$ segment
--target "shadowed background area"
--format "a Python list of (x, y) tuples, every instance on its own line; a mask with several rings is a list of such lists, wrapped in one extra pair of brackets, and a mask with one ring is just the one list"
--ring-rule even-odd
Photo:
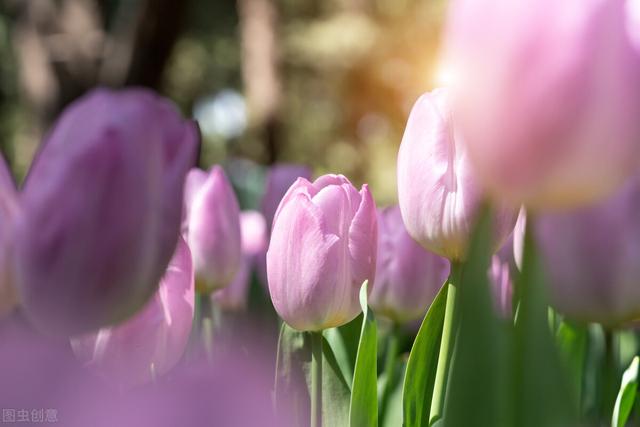
[[(439, 38), (445, 7), (444, 1), (380, 0), (334, 0), (319, 2), (308, 0), (184, 0), (2, 0), (0, 10), (0, 145), (19, 180), (25, 175), (32, 155), (56, 116), (69, 103), (93, 87), (137, 85), (150, 87), (174, 100), (186, 115), (198, 119), (203, 137), (201, 165), (207, 167), (215, 162), (229, 165), (232, 159), (245, 158), (261, 166), (283, 161), (311, 165), (316, 175), (328, 172), (344, 173), (357, 184), (369, 182), (380, 205), (396, 200), (395, 168), (396, 154), (410, 107), (420, 94), (436, 86)], [(238, 175), (259, 176), (252, 164), (244, 161), (229, 169), (245, 171)], [(235, 186), (260, 186), (231, 173)], [(240, 194), (242, 206), (255, 207), (255, 200)]]

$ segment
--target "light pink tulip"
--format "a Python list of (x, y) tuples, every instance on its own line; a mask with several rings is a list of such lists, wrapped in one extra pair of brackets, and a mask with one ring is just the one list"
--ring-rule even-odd
[(240, 211), (236, 196), (224, 172), (221, 167), (215, 166), (208, 172), (192, 168), (187, 177), (185, 192), (186, 220), (186, 239), (190, 247), (194, 262), (197, 290), (202, 293), (209, 293), (214, 290), (221, 289), (228, 285), (232, 281), (240, 267), (242, 255), (241, 249)]
[(292, 327), (304, 331), (315, 331), (342, 325), (354, 319), (361, 310), (359, 302), (359, 290), (366, 279), (372, 285), (375, 274), (377, 239), (377, 225), (375, 203), (366, 184), (359, 193), (343, 175), (324, 175), (312, 183), (300, 177), (286, 193), (275, 215), (269, 248), (267, 254), (267, 270), (271, 299), (279, 315)]
[(163, 375), (176, 365), (185, 350), (191, 330), (194, 312), (194, 275), (190, 251), (184, 240), (180, 238), (173, 257), (154, 297), (142, 310), (132, 318), (115, 327), (102, 329), (97, 332), (76, 337), (71, 339), (73, 350), (82, 362), (112, 383), (127, 387), (151, 381), (153, 375)]
[(225, 288), (215, 292), (212, 296), (217, 305), (226, 310), (234, 311), (243, 310), (246, 308), (248, 294), (252, 270), (256, 268), (257, 257), (264, 254), (267, 247), (266, 222), (261, 212), (251, 211), (243, 211), (240, 215), (240, 219), (242, 239), (242, 247), (243, 257), (240, 268), (232, 282)]
[(450, 266), (448, 260), (432, 253), (423, 248), (409, 236), (402, 220), (400, 210), (398, 206), (378, 210), (378, 250), (377, 257), (376, 278), (370, 298), (369, 303), (376, 313), (380, 313), (398, 323), (405, 323), (423, 316), (449, 274)]
[[(398, 154), (398, 190), (399, 204), (404, 222), (410, 235), (426, 248), (451, 260), (457, 261), (464, 259), (470, 235), (473, 230), (484, 195), (468, 159), (466, 149), (460, 138), (451, 114), (448, 93), (442, 88), (420, 97), (412, 109)], [(513, 228), (516, 218), (516, 210), (498, 206), (495, 212), (494, 229), (494, 249), (498, 248)]]
[(507, 200), (515, 206), (521, 203), (536, 209), (553, 210), (575, 207), (596, 201), (612, 193), (637, 169), (640, 156), (640, 62), (637, 25), (629, 12), (633, 8), (623, 0), (548, 0), (526, 1), (490, 0), (454, 0), (451, 5), (444, 60), (452, 76), (455, 112), (468, 147), (469, 156), (482, 181), (497, 199)]

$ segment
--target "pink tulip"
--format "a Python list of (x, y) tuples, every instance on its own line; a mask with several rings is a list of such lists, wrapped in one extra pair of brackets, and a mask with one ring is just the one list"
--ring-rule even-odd
[(377, 225), (375, 203), (366, 184), (359, 193), (343, 175), (324, 175), (312, 183), (301, 177), (290, 188), (282, 200), (274, 218), (271, 240), (267, 254), (267, 268), (269, 287), (272, 301), (277, 312), (293, 328), (304, 331), (316, 331), (345, 324), (355, 318), (361, 310), (359, 302), (359, 290), (366, 279), (372, 285), (375, 274), (377, 239)]
[(511, 274), (511, 265), (510, 261), (503, 258), (501, 252), (492, 256), (490, 267), (488, 273), (494, 299), (494, 305), (498, 313), (505, 317), (510, 317), (512, 313), (513, 284)]
[(537, 209), (561, 209), (579, 206), (599, 200), (615, 191), (637, 168), (640, 155), (640, 56), (637, 25), (629, 14), (632, 4), (621, 0), (571, 0), (555, 1), (455, 0), (451, 6), (444, 59), (452, 75), (456, 113), (468, 147), (469, 156), (482, 181), (496, 198), (507, 200), (514, 205), (522, 203)]
[(185, 174), (194, 162), (198, 140), (197, 127), (191, 122), (183, 120), (173, 105), (150, 91), (141, 89), (114, 91), (99, 89), (92, 92), (67, 107), (48, 136), (32, 165), (20, 195), (20, 213), (15, 220), (15, 279), (21, 303), (29, 317), (38, 328), (51, 334), (68, 335), (80, 334), (122, 321), (137, 312), (153, 296), (178, 240)]
[[(412, 109), (398, 154), (398, 197), (403, 219), (409, 234), (425, 248), (439, 255), (455, 261), (464, 259), (470, 235), (474, 228), (478, 212), (484, 197), (468, 158), (465, 146), (461, 142), (451, 115), (448, 93), (442, 88), (420, 97)], [(498, 248), (513, 228), (516, 218), (516, 210), (498, 206), (495, 212), (494, 229), (494, 249)]]
[(291, 185), (300, 177), (310, 180), (312, 175), (311, 170), (304, 165), (283, 163), (274, 165), (268, 170), (266, 178), (265, 189), (261, 204), (261, 210), (266, 220), (268, 229), (271, 230), (272, 223), (277, 209), (283, 197)]
[(150, 381), (154, 375), (161, 376), (173, 368), (180, 359), (186, 347), (191, 330), (194, 312), (194, 279), (191, 255), (185, 242), (180, 238), (174, 255), (154, 297), (141, 311), (132, 318), (114, 327), (101, 329), (97, 332), (72, 338), (72, 347), (79, 359), (109, 381), (122, 386), (129, 387)]
[(199, 292), (207, 294), (214, 290), (221, 289), (228, 285), (232, 281), (240, 267), (242, 254), (241, 249), (240, 210), (236, 196), (224, 172), (221, 167), (215, 166), (208, 172), (193, 168), (189, 173), (185, 189), (185, 198), (187, 222), (186, 238), (192, 253), (196, 275), (196, 287)]
[(612, 324), (639, 318), (640, 313), (640, 222), (637, 215), (640, 210), (640, 178), (632, 178), (618, 193), (602, 202), (573, 212), (540, 215), (533, 218), (534, 236), (540, 250), (553, 305), (562, 313), (572, 318), (585, 321)]
[(262, 214), (256, 211), (245, 211), (240, 214), (240, 220), (242, 239), (242, 247), (243, 257), (240, 268), (232, 282), (225, 288), (215, 292), (212, 296), (217, 305), (226, 310), (235, 311), (244, 310), (246, 307), (252, 270), (256, 267), (257, 258), (260, 254), (264, 255), (267, 246), (266, 223)]
[(383, 315), (398, 323), (407, 323), (424, 315), (439, 290), (449, 275), (450, 266), (448, 260), (425, 250), (409, 236), (403, 223), (399, 207), (395, 206), (378, 211), (378, 251), (377, 256), (376, 279), (369, 301), (375, 312)]

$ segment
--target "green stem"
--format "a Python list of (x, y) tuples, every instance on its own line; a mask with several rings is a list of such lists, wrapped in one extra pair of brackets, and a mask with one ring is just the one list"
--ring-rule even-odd
[(381, 395), (380, 408), (381, 419), (385, 414), (389, 399), (395, 380), (395, 370), (399, 344), (398, 333), (398, 325), (394, 324), (389, 334), (387, 342), (387, 347), (384, 370), (385, 374), (385, 385)]
[(322, 366), (323, 342), (322, 331), (310, 332), (312, 357), (311, 368), (311, 427), (322, 427)]
[(602, 414), (603, 420), (610, 420), (617, 395), (620, 382), (620, 377), (618, 374), (618, 350), (616, 336), (611, 330), (605, 330), (605, 350), (603, 368), (603, 381)]
[(447, 282), (447, 297), (443, 327), (433, 392), (431, 403), (429, 425), (442, 417), (446, 392), (446, 384), (455, 336), (457, 331), (456, 312), (457, 290), (462, 273), (460, 263), (452, 262), (450, 276)]
[(204, 345), (205, 353), (207, 360), (211, 361), (213, 357), (213, 328), (214, 324), (213, 317), (213, 309), (210, 295), (197, 294), (200, 301), (201, 327), (202, 341)]

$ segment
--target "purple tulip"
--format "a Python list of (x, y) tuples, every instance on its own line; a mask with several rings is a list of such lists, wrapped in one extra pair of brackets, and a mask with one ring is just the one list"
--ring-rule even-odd
[(640, 207), (640, 179), (632, 178), (617, 194), (598, 204), (569, 213), (546, 214), (534, 218), (534, 235), (541, 253), (552, 301), (559, 311), (573, 318), (581, 320), (612, 324), (636, 318), (640, 315), (640, 241), (640, 223), (637, 218)]
[(515, 204), (523, 203), (537, 209), (558, 209), (575, 207), (599, 200), (615, 191), (637, 168), (640, 155), (640, 51), (638, 41), (638, 21), (627, 13), (633, 9), (631, 2), (620, 0), (507, 1), (501, 0), (457, 0), (452, 3), (445, 52), (445, 61), (452, 74), (456, 113), (468, 147), (469, 155), (482, 181), (495, 196)]
[(242, 255), (241, 250), (240, 212), (238, 202), (232, 187), (221, 167), (215, 166), (208, 172), (193, 168), (188, 174), (185, 192), (187, 211), (187, 241), (192, 253), (196, 275), (196, 287), (199, 292), (207, 294), (214, 290), (221, 289), (228, 285), (232, 281), (240, 267)]
[[(511, 275), (511, 263), (509, 259), (504, 259), (502, 251), (492, 256), (490, 267), (488, 272), (489, 280), (493, 292), (494, 302), (494, 306), (499, 314), (505, 317), (511, 316), (512, 312), (513, 285)], [(509, 249), (511, 249), (511, 245), (508, 245)]]
[(71, 343), (78, 358), (90, 368), (95, 370), (109, 381), (125, 387), (141, 384), (152, 380), (152, 374), (160, 376), (172, 369), (180, 359), (186, 347), (191, 330), (194, 312), (194, 275), (190, 251), (185, 242), (180, 238), (174, 255), (155, 295), (140, 312), (123, 323), (110, 328), (105, 328), (93, 333), (72, 338)]
[(226, 287), (214, 293), (213, 298), (217, 305), (226, 310), (235, 311), (240, 311), (246, 308), (247, 300), (252, 269), (256, 268), (257, 256), (264, 255), (267, 246), (266, 225), (265, 219), (261, 213), (256, 211), (245, 211), (240, 214), (240, 220), (242, 239), (242, 247), (243, 257), (240, 268), (232, 282)]
[(268, 169), (266, 180), (264, 193), (261, 204), (261, 210), (266, 220), (268, 229), (271, 230), (273, 219), (277, 209), (282, 199), (289, 188), (299, 177), (310, 180), (312, 174), (310, 169), (306, 166), (295, 164), (277, 164)]
[(15, 263), (17, 283), (21, 301), (30, 318), (40, 329), (49, 333), (69, 335), (83, 333), (124, 320), (144, 305), (154, 293), (175, 248), (179, 232), (184, 178), (195, 157), (198, 136), (195, 124), (183, 120), (172, 104), (147, 90), (132, 89), (123, 91), (96, 90), (75, 102), (65, 110), (46, 140), (31, 168), (21, 195), (21, 213), (16, 222)]
[(267, 268), (269, 287), (272, 301), (277, 312), (293, 328), (304, 331), (315, 331), (342, 325), (354, 319), (361, 310), (359, 302), (359, 289), (366, 279), (372, 285), (375, 274), (377, 239), (377, 224), (375, 203), (366, 184), (359, 193), (343, 175), (324, 175), (312, 183), (301, 177), (290, 188), (282, 200), (274, 218), (271, 240), (267, 254)]
[(403, 223), (399, 207), (396, 206), (378, 210), (378, 251), (377, 256), (376, 279), (369, 301), (370, 305), (376, 312), (389, 318), (398, 323), (405, 323), (423, 316), (448, 276), (450, 268), (448, 260), (425, 250), (409, 236)]
[[(444, 89), (438, 89), (420, 97), (412, 109), (398, 154), (398, 190), (399, 204), (404, 222), (410, 235), (428, 250), (454, 261), (464, 259), (469, 239), (484, 196), (468, 160), (467, 152), (456, 131), (449, 106), (449, 95)], [(495, 212), (494, 229), (494, 249), (498, 248), (513, 228), (516, 218), (516, 210), (499, 206)]]
[(17, 214), (18, 207), (17, 200), (18, 197), (15, 182), (4, 159), (0, 154), (0, 319), (8, 315), (15, 308), (17, 301), (17, 297), (12, 278), (12, 271), (11, 260), (13, 247), (12, 230), (12, 224)]

